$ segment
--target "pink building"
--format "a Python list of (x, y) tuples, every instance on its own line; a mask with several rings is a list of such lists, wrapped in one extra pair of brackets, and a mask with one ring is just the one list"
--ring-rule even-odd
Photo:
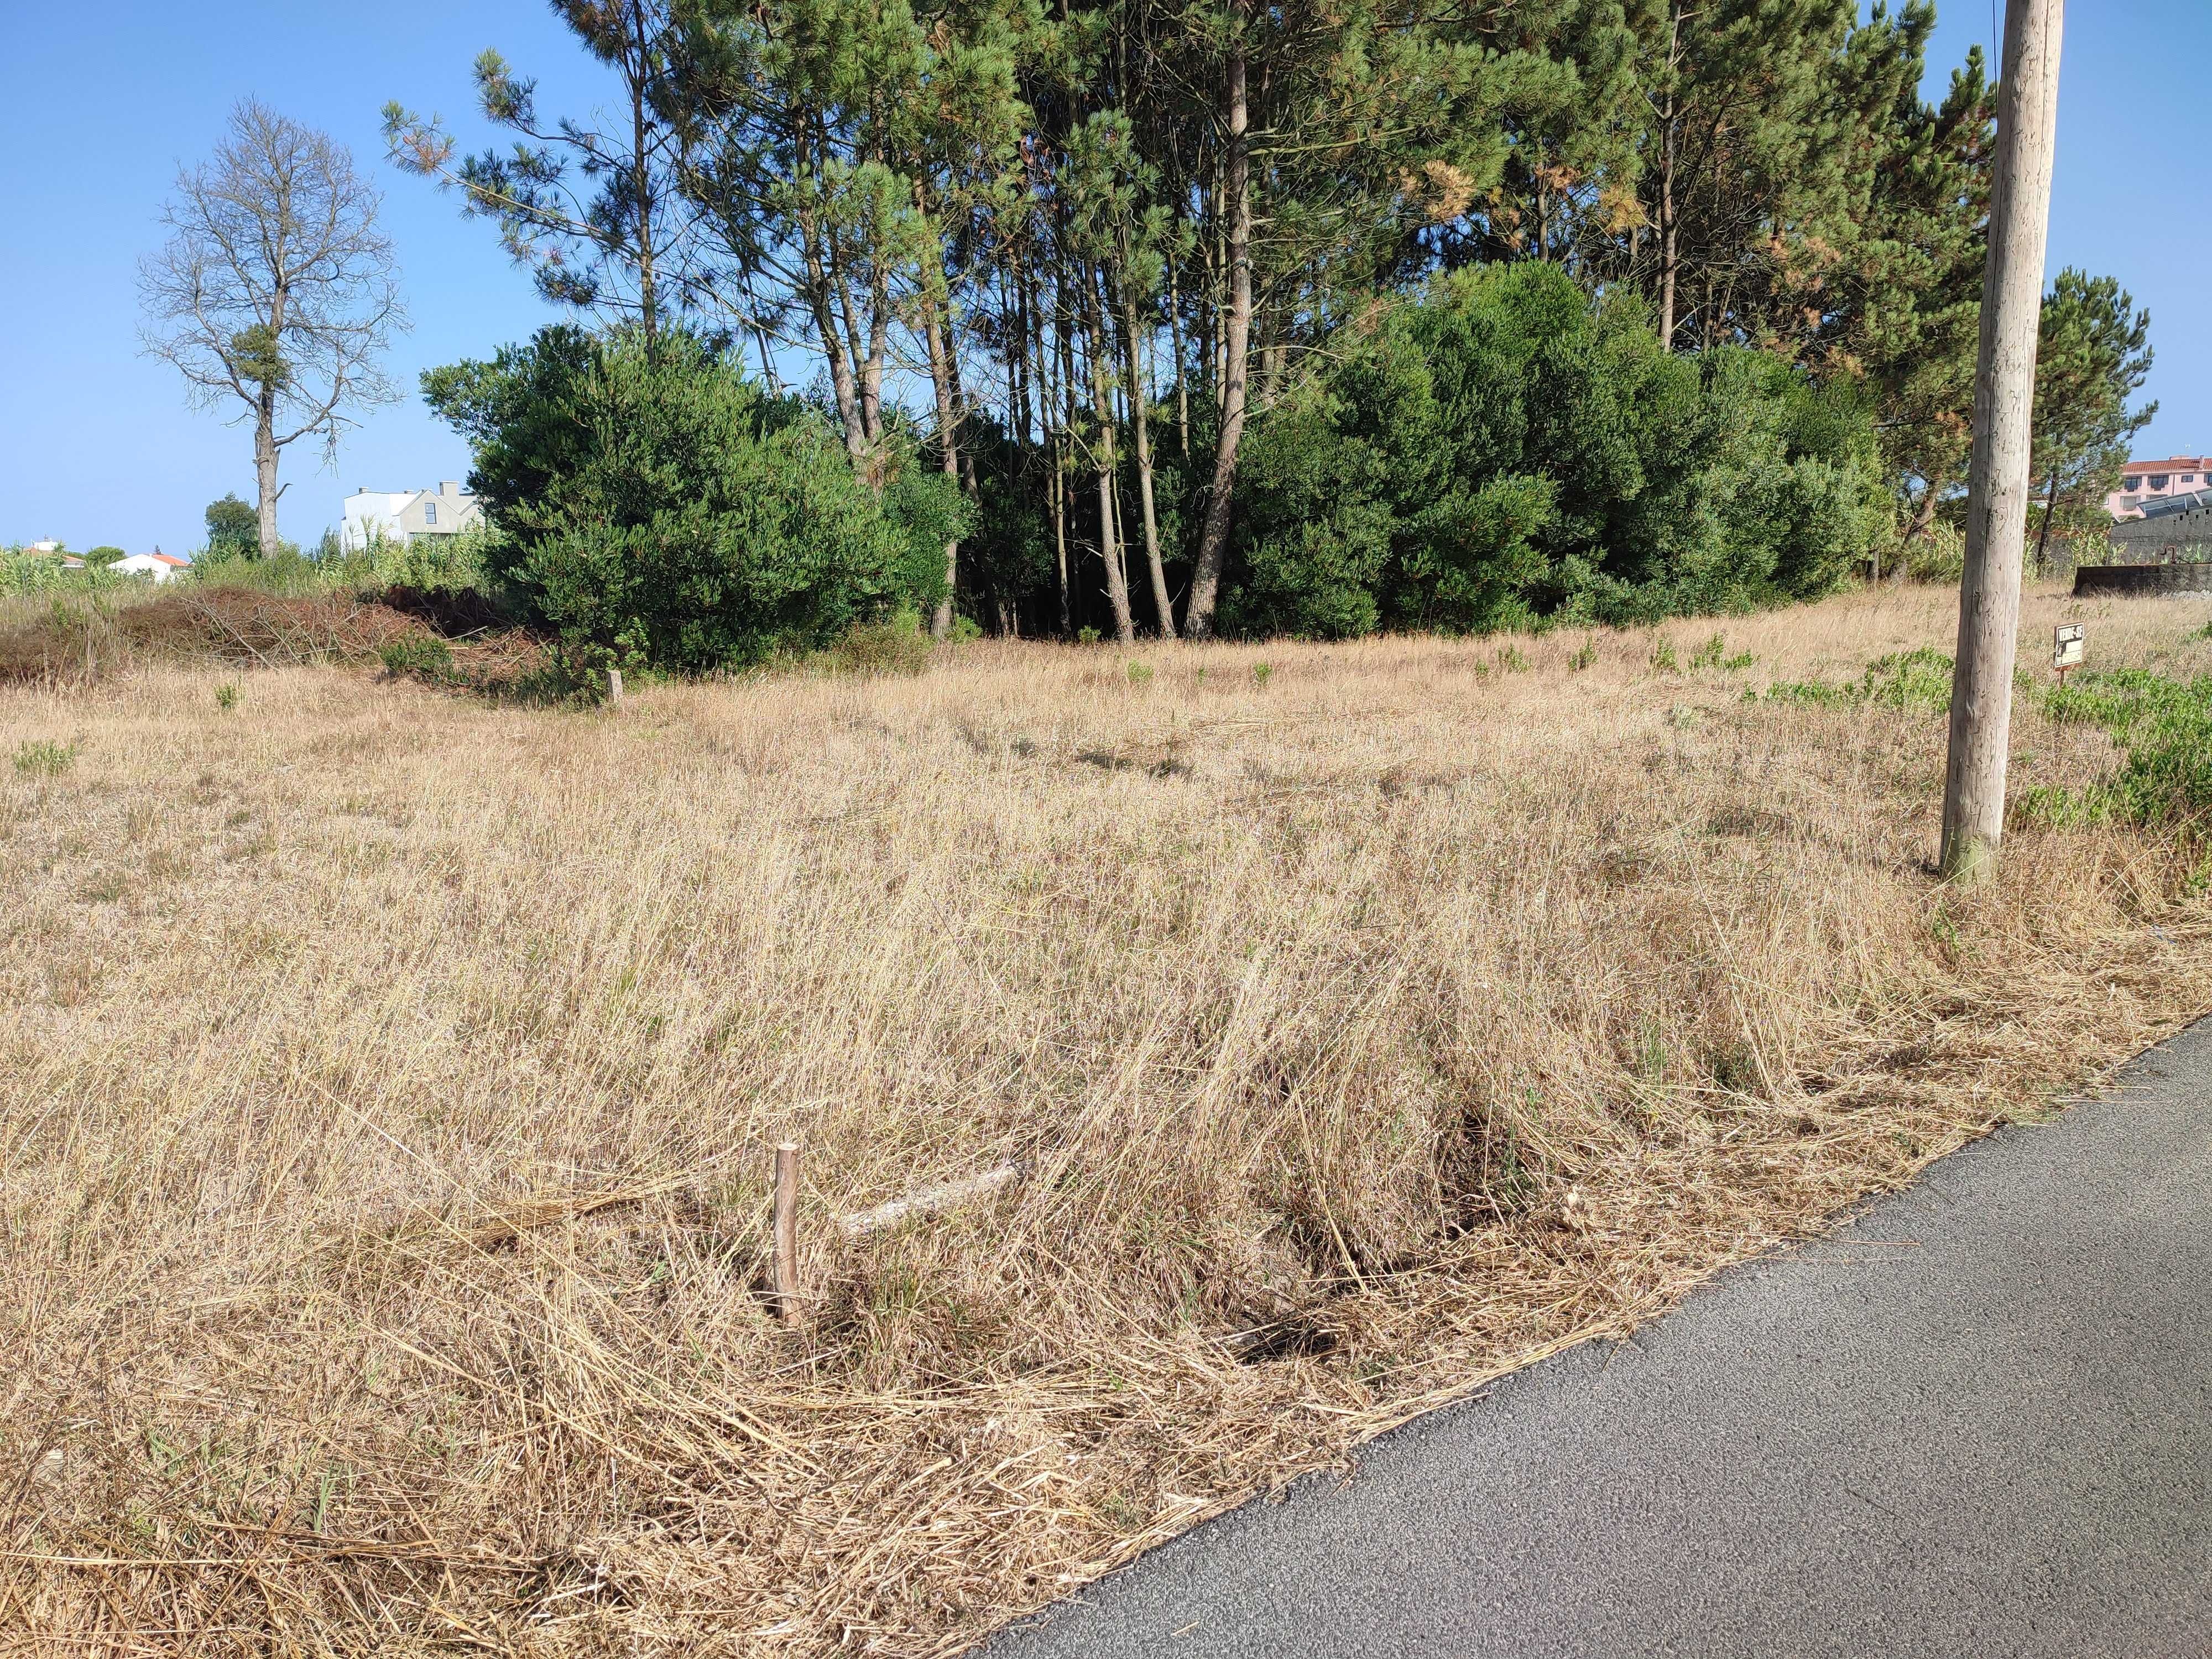
[(2131, 460), (2124, 465), (2121, 488), (2106, 496), (2106, 507), (2115, 520), (2139, 517), (2148, 502), (2212, 489), (2212, 456), (2172, 457), (2158, 460)]

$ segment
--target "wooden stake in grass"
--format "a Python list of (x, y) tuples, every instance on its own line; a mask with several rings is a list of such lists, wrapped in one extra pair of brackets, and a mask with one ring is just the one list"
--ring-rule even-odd
[(775, 1148), (771, 1273), (778, 1315), (787, 1324), (795, 1322), (800, 1314), (798, 1267), (798, 1146), (786, 1141)]
[(623, 690), (622, 672), (617, 668), (607, 669), (607, 697), (611, 705), (618, 705), (623, 702)]

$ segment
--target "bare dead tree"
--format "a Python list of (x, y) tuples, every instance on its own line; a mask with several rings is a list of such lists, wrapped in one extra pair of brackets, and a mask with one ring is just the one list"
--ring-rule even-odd
[(144, 349), (173, 364), (185, 378), (194, 404), (213, 409), (243, 404), (233, 423), (252, 422), (258, 497), (258, 542), (264, 557), (276, 548), (277, 463), (283, 448), (304, 438), (321, 438), (326, 461), (334, 460), (339, 435), (358, 423), (354, 412), (398, 397), (378, 364), (393, 331), (406, 329), (392, 246), (377, 226), (381, 197), (356, 171), (345, 147), (249, 98), (233, 109), (226, 137), (206, 164), (182, 170), (161, 216), (171, 240), (140, 264)]

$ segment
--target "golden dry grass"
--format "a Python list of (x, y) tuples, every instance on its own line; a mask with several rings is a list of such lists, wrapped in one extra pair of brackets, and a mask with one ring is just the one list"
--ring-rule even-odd
[[(2212, 1001), (2212, 916), (2167, 843), (2139, 831), (2016, 830), (1994, 890), (1946, 894), (1929, 877), (1942, 721), (1925, 710), (1743, 702), (1771, 677), (1850, 678), (1885, 651), (1949, 641), (1951, 596), (1905, 590), (1726, 624), (1749, 670), (1655, 671), (1652, 634), (1548, 638), (1138, 653), (971, 645), (914, 680), (791, 678), (645, 691), (618, 710), (554, 714), (487, 706), (344, 668), (147, 670), (90, 692), (0, 689), (0, 820), (7, 913), (0, 954), (0, 1644), (49, 1653), (946, 1653), (1216, 1510), (1538, 1354), (1649, 1317), (1715, 1267), (1773, 1247), (2166, 1032)], [(761, 1297), (769, 1146), (805, 1145), (807, 1317), (781, 1328)], [(2095, 658), (2212, 670), (2203, 605), (2166, 600), (2088, 608)], [(1018, 1158), (1029, 1178), (976, 1206), (847, 1244), (828, 1218)], [(2018, 781), (2082, 781), (2110, 763), (2103, 738), (2020, 711)], [(2046, 592), (2029, 601), (2027, 662), (2073, 605)], [(1686, 659), (1713, 624), (1664, 629)]]

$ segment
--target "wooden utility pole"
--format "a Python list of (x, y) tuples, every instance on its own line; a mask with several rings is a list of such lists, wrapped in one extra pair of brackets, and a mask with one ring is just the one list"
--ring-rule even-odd
[(2053, 159), (2063, 0), (2009, 0), (2006, 23), (1987, 255), (1981, 307), (1960, 624), (1952, 705), (1940, 863), (1945, 878), (1971, 884), (1993, 876), (2003, 823), (2009, 723), (2027, 503), (2033, 390)]

